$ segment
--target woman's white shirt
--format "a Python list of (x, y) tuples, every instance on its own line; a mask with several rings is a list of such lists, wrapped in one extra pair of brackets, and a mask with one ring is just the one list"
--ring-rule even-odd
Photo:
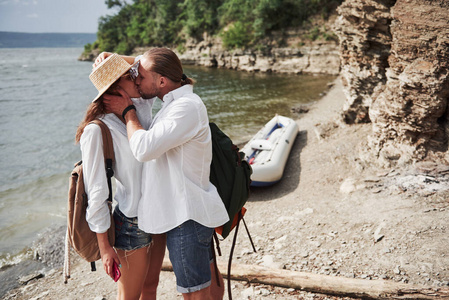
[[(84, 180), (85, 188), (88, 198), (88, 206), (86, 216), (87, 221), (91, 230), (98, 233), (106, 232), (110, 225), (110, 213), (107, 205), (107, 201), (109, 194), (105, 169), (102, 135), (100, 127), (95, 124), (89, 124), (85, 128), (80, 141), (82, 155)], [(128, 217), (136, 217), (138, 204), (141, 197), (141, 193), (142, 171), (143, 163), (136, 160), (130, 148), (126, 130), (126, 126), (115, 114), (107, 114), (100, 119), (107, 125), (111, 132), (115, 157), (115, 162), (113, 166), (116, 188), (114, 197), (121, 212)], [(143, 127), (148, 130), (152, 120), (152, 108), (155, 98), (149, 100), (137, 98), (132, 100), (137, 109), (137, 115)]]

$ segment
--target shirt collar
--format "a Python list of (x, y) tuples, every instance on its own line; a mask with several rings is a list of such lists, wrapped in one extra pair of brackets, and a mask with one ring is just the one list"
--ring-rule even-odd
[(173, 90), (166, 94), (163, 98), (164, 105), (167, 105), (174, 100), (179, 98), (185, 95), (185, 94), (189, 94), (193, 93), (193, 86), (189, 84), (186, 84), (174, 90)]

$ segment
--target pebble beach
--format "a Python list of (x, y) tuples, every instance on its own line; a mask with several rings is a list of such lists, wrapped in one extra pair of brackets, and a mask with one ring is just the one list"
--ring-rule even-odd
[[(449, 241), (447, 221), (449, 217), (449, 168), (430, 162), (424, 162), (399, 169), (378, 169), (366, 162), (360, 161), (359, 154), (371, 128), (371, 124), (347, 125), (341, 122), (340, 113), (345, 100), (340, 79), (336, 79), (323, 98), (297, 113), (299, 133), (293, 146), (282, 180), (274, 186), (254, 189), (246, 206), (247, 210), (245, 219), (258, 252), (253, 252), (245, 231), (240, 229), (233, 259), (235, 265), (261, 267), (274, 273), (293, 272), (300, 274), (313, 274), (323, 278), (348, 280), (348, 282), (385, 282), (425, 290), (429, 298), (439, 299), (443, 295), (449, 296)], [(8, 292), (2, 299), (116, 299), (116, 285), (100, 268), (95, 272), (91, 272), (88, 264), (72, 254), (71, 278), (67, 284), (63, 283), (60, 247), (55, 247), (53, 254), (43, 251), (38, 247), (36, 251), (49, 268), (44, 272), (36, 272), (21, 278), (21, 286)], [(287, 283), (279, 285), (254, 283), (239, 279), (231, 282), (233, 299), (354, 299), (358, 295), (339, 291), (322, 293), (323, 289), (301, 288), (296, 285), (289, 287)], [(170, 271), (163, 270), (158, 291), (158, 299), (183, 299), (176, 291), (174, 274)], [(230, 237), (220, 243), (223, 254), (218, 260), (220, 266), (227, 264), (231, 241)]]

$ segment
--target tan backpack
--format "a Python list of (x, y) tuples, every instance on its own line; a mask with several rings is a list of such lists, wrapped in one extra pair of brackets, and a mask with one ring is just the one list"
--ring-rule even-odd
[[(82, 161), (78, 161), (75, 165), (70, 177), (68, 197), (67, 218), (67, 231), (65, 243), (64, 279), (65, 284), (70, 276), (70, 246), (85, 260), (91, 263), (91, 270), (96, 271), (95, 262), (101, 258), (96, 233), (90, 230), (86, 218), (86, 211), (88, 204), (87, 196), (84, 187)], [(111, 178), (113, 174), (112, 166), (114, 161), (114, 154), (112, 138), (109, 128), (100, 120), (95, 120), (91, 122), (100, 126), (102, 132), (105, 163), (109, 192), (108, 202), (110, 210), (112, 210), (112, 193)], [(109, 243), (114, 246), (115, 238), (115, 230), (114, 221), (111, 213), (111, 226), (108, 230)]]

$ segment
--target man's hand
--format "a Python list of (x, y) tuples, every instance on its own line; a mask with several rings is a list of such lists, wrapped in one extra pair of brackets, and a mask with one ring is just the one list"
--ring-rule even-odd
[[(125, 108), (133, 104), (133, 103), (127, 93), (120, 87), (118, 87), (117, 90), (121, 95), (121, 96), (110, 95), (104, 94), (103, 99), (105, 106), (106, 113), (113, 113), (117, 115), (122, 119), (122, 114)], [(135, 131), (143, 129), (137, 116), (137, 112), (135, 110), (131, 110), (126, 114), (126, 118), (124, 121), (127, 127), (128, 140), (129, 138), (130, 140)]]
[(92, 66), (93, 70), (94, 69), (104, 60), (111, 55), (113, 54), (109, 52), (103, 52), (99, 54), (94, 63)]
[(124, 89), (119, 86), (118, 85), (117, 90), (121, 96), (106, 94), (102, 95), (105, 106), (106, 113), (113, 113), (119, 116), (121, 116), (125, 108), (133, 104), (133, 103), (128, 95)]

